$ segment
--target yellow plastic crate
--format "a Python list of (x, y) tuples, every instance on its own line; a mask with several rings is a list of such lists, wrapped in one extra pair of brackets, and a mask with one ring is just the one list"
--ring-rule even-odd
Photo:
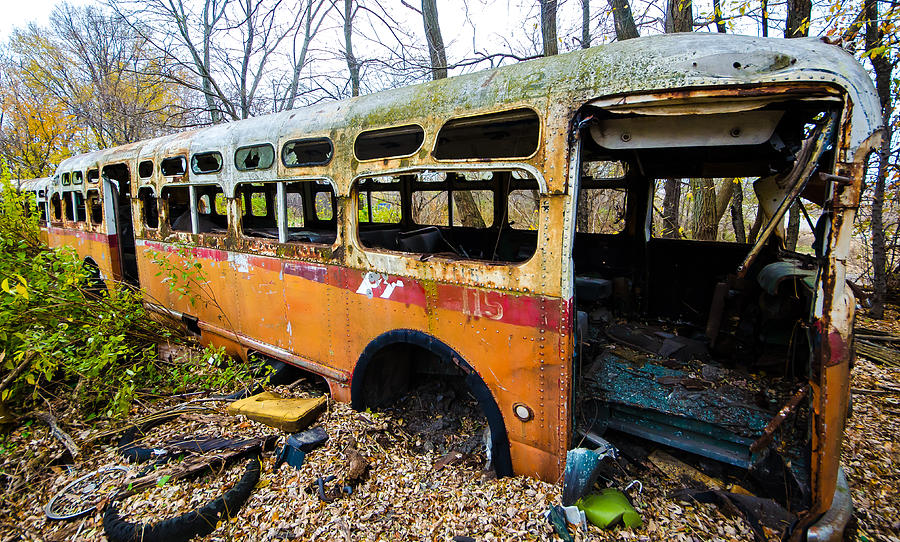
[(320, 410), (327, 404), (327, 396), (312, 398), (283, 398), (277, 394), (269, 392), (262, 393), (233, 402), (227, 408), (228, 413), (234, 415), (239, 414), (244, 415), (253, 420), (289, 432), (296, 432), (306, 428), (314, 421)]

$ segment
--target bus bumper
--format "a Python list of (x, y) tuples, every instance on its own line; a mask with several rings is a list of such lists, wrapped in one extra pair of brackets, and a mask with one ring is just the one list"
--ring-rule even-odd
[(808, 528), (806, 540), (810, 542), (837, 542), (843, 539), (843, 532), (852, 515), (852, 501), (847, 480), (843, 469), (839, 468), (835, 492), (831, 507), (818, 521)]

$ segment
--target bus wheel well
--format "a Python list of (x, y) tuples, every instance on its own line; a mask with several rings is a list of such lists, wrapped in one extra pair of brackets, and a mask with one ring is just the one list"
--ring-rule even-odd
[(86, 257), (81, 264), (87, 273), (87, 291), (93, 295), (99, 295), (101, 292), (108, 291), (107, 285), (102, 276), (100, 269), (95, 260), (91, 257)]
[(500, 410), (489, 389), (480, 376), (459, 354), (442, 342), (422, 332), (414, 330), (395, 330), (380, 335), (365, 348), (356, 365), (351, 381), (351, 405), (356, 410), (380, 406), (408, 391), (415, 375), (423, 373), (438, 376), (455, 376), (463, 378), (468, 389), (477, 401), (488, 422), (491, 433), (491, 453), (493, 464), (498, 476), (513, 475), (508, 437)]

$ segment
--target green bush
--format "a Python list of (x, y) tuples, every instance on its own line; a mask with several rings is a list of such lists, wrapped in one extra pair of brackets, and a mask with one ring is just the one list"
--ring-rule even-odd
[(161, 362), (156, 355), (156, 342), (187, 343), (178, 329), (144, 308), (140, 293), (129, 287), (110, 283), (108, 289), (98, 288), (76, 254), (67, 249), (50, 249), (40, 241), (37, 215), (32, 200), (6, 183), (0, 186), (0, 352), (0, 401), (18, 410), (33, 408), (54, 397), (67, 397), (90, 418), (96, 415), (115, 416), (127, 413), (137, 392), (170, 393), (211, 384), (219, 389), (249, 376), (244, 366), (226, 362), (224, 371), (214, 367), (212, 361), (221, 366), (222, 352), (210, 349), (174, 363)]

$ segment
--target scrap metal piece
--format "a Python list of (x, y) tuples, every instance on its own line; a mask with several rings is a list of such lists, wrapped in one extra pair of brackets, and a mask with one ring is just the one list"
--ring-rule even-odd
[(564, 506), (571, 506), (592, 487), (598, 478), (600, 466), (605, 457), (615, 457), (614, 447), (608, 443), (608, 447), (595, 450), (580, 448), (569, 450), (567, 454), (562, 501)]
[(52, 520), (64, 520), (77, 518), (95, 511), (97, 504), (106, 497), (116, 492), (120, 484), (128, 474), (128, 467), (114, 466), (99, 469), (81, 477), (68, 484), (55, 495), (50, 500), (44, 507), (44, 511), (47, 517)]
[(816, 523), (808, 528), (806, 542), (834, 542), (842, 540), (844, 530), (852, 515), (852, 500), (847, 480), (842, 467), (838, 471), (837, 483), (831, 507)]
[(770, 444), (774, 437), (775, 432), (792, 413), (796, 410), (802, 399), (806, 397), (808, 390), (808, 385), (804, 385), (801, 389), (796, 392), (787, 403), (766, 426), (763, 431), (763, 435), (758, 438), (750, 447), (751, 453), (758, 453)]
[[(756, 241), (739, 268), (737, 275), (738, 279), (746, 278), (750, 267), (754, 263), (771, 236), (781, 224), (783, 229), (782, 220), (793, 202), (803, 191), (812, 175), (837, 125), (838, 119), (837, 113), (832, 113), (826, 122), (817, 126), (813, 135), (805, 141), (792, 169), (783, 178), (781, 183), (778, 178), (782, 175), (758, 180), (754, 186), (770, 181), (777, 185), (782, 185), (787, 189), (781, 202), (772, 214), (770, 219)], [(760, 203), (772, 199), (760, 197)]]

